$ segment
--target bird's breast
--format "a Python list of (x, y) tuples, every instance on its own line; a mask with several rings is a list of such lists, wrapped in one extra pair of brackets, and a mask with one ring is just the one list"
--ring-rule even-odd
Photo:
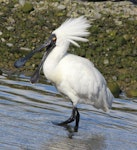
[(56, 65), (52, 63), (50, 63), (44, 62), (43, 68), (43, 72), (46, 78), (54, 84), (56, 85), (60, 83), (61, 81), (62, 76), (61, 72), (57, 69), (58, 68), (56, 63)]

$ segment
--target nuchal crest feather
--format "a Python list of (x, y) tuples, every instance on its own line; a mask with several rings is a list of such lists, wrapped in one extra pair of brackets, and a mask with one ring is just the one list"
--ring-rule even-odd
[(56, 35), (58, 40), (59, 38), (61, 42), (62, 41), (66, 41), (65, 40), (79, 47), (79, 45), (76, 41), (88, 42), (87, 41), (89, 40), (83, 37), (85, 37), (89, 35), (90, 34), (87, 29), (91, 26), (90, 25), (86, 18), (85, 18), (82, 16), (78, 18), (72, 18), (68, 19), (58, 28), (54, 31), (52, 33)]
[(43, 48), (47, 48), (40, 63), (38, 67), (30, 79), (32, 83), (38, 81), (41, 68), (43, 67), (43, 71), (46, 78), (56, 87), (58, 91), (64, 95), (71, 101), (72, 105), (72, 114), (67, 120), (60, 123), (55, 123), (58, 125), (64, 125), (75, 121), (75, 126), (73, 130), (78, 131), (80, 116), (80, 114), (77, 108), (77, 103), (80, 102), (88, 103), (99, 109), (107, 111), (111, 108), (112, 102), (114, 98), (111, 92), (107, 86), (106, 80), (104, 78), (97, 68), (95, 68), (94, 64), (87, 59), (67, 52), (70, 43), (75, 44), (73, 45), (79, 46), (78, 41), (85, 42), (89, 41), (85, 38), (89, 35), (88, 29), (90, 25), (88, 21), (85, 17), (82, 16), (77, 18), (71, 18), (65, 21), (60, 27), (53, 31), (51, 35), (45, 43), (31, 52), (25, 57), (21, 58), (14, 63), (15, 67), (20, 67), (24, 65), (26, 61), (32, 57), (36, 52), (41, 52)]

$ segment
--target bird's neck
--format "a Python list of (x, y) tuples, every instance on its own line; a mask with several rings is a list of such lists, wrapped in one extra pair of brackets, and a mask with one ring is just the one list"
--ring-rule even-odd
[(61, 59), (63, 59), (63, 57), (67, 54), (67, 50), (69, 46), (69, 45), (67, 46), (56, 46), (50, 53), (46, 59), (43, 65), (43, 71), (45, 75), (47, 78), (48, 80), (52, 75), (53, 73), (54, 75), (54, 72)]

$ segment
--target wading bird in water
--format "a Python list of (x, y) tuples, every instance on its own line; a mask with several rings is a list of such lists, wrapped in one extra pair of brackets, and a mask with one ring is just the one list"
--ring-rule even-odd
[(77, 131), (79, 125), (80, 115), (77, 108), (77, 102), (84, 102), (92, 104), (95, 107), (102, 110), (107, 111), (111, 108), (112, 102), (114, 97), (107, 86), (106, 82), (103, 76), (94, 65), (94, 64), (87, 59), (67, 52), (70, 44), (71, 43), (74, 45), (79, 47), (78, 41), (84, 42), (89, 41), (85, 37), (89, 35), (88, 28), (91, 26), (85, 17), (81, 16), (82, 17), (67, 19), (60, 27), (53, 31), (51, 35), (47, 41), (42, 45), (38, 48), (29, 53), (26, 57), (21, 58), (14, 63), (15, 67), (20, 67), (24, 65), (26, 61), (32, 57), (36, 52), (40, 52), (42, 49), (47, 48), (40, 63), (38, 67), (30, 79), (32, 83), (37, 82), (38, 80), (41, 68), (43, 67), (43, 71), (46, 78), (53, 83), (59, 92), (68, 97), (72, 103), (73, 108), (70, 118), (65, 121), (57, 124), (60, 125), (65, 125), (74, 121), (75, 121), (75, 131)]

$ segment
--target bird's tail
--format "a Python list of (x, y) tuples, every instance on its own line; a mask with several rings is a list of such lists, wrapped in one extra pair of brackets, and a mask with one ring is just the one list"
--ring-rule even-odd
[(111, 92), (109, 88), (106, 89), (107, 97), (107, 103), (109, 110), (112, 106), (112, 104), (114, 97)]
[(100, 94), (99, 94), (97, 99), (94, 103), (94, 107), (99, 108), (97, 109), (101, 109), (106, 112), (109, 112), (109, 109), (111, 109), (112, 103), (114, 98), (109, 88), (107, 88), (104, 86), (100, 92)]
[(103, 105), (102, 110), (106, 112), (109, 112), (109, 109), (111, 109), (113, 100), (114, 98), (109, 88), (106, 88), (106, 95), (105, 93), (106, 97), (105, 95), (102, 100), (103, 101)]

